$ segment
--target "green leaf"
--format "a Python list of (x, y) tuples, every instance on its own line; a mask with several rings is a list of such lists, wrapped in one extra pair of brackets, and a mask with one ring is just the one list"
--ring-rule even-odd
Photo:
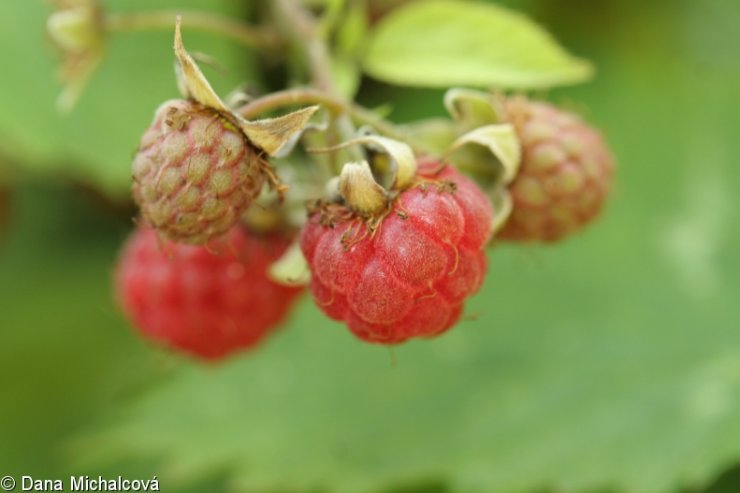
[(494, 95), (485, 92), (463, 88), (451, 88), (446, 92), (443, 100), (445, 107), (455, 121), (459, 123), (463, 129), (468, 130), (481, 126), (502, 122), (502, 117), (497, 110), (498, 107)]
[(309, 284), (311, 276), (310, 268), (300, 249), (300, 245), (296, 242), (291, 245), (288, 249), (277, 261), (270, 265), (268, 272), (271, 279), (276, 282), (290, 286), (300, 286)]
[(735, 493), (740, 491), (740, 465), (736, 465), (729, 469), (717, 478), (716, 478), (714, 482), (705, 489), (700, 492), (694, 492), (692, 491), (684, 493)]
[(364, 68), (369, 75), (392, 84), (428, 87), (445, 87), (459, 85), (513, 89), (531, 89), (583, 82), (591, 77), (593, 70), (589, 63), (571, 56), (545, 31), (523, 15), (495, 5), (464, 1), (432, 0), (411, 3), (394, 11), (384, 18), (372, 34), (364, 61)]
[[(118, 404), (122, 394), (134, 395), (145, 382), (151, 382), (151, 371), (157, 364), (140, 349), (142, 344), (120, 316), (111, 291), (111, 272), (117, 249), (132, 224), (125, 213), (116, 215), (114, 205), (80, 188), (63, 189), (50, 183), (45, 185), (15, 185), (11, 191), (10, 204), (0, 204), (0, 217), (5, 205), (10, 205), (9, 229), (0, 231), (0, 327), (0, 373), (5, 376), (0, 384), (3, 400), (0, 410), (0, 461), (3, 475), (37, 474), (45, 478), (64, 478), (79, 471), (70, 471), (60, 452), (72, 436), (93, 417)], [(146, 475), (157, 474), (152, 468), (147, 468)]]

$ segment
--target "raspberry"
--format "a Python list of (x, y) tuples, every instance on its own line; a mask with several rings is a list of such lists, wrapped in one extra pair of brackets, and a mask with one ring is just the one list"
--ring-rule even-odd
[(239, 128), (226, 116), (211, 108), (187, 100), (173, 100), (165, 103), (156, 111), (153, 123), (142, 137), (139, 150), (133, 162), (133, 193), (145, 219), (162, 234), (173, 241), (195, 244), (202, 244), (229, 231), (241, 214), (259, 193), (264, 181), (266, 164), (260, 152), (252, 146)]
[(206, 247), (186, 245), (160, 241), (155, 230), (139, 228), (131, 235), (121, 254), (116, 271), (117, 297), (124, 312), (145, 337), (207, 360), (217, 360), (231, 353), (254, 346), (283, 320), (300, 289), (282, 286), (269, 280), (265, 270), (285, 249), (289, 242), (277, 236), (257, 237), (249, 234), (240, 226), (236, 226), (225, 236)]
[(311, 289), (315, 302), (332, 319), (345, 321), (356, 336), (365, 341), (384, 344), (397, 344), (414, 337), (433, 337), (446, 331), (459, 320), (465, 298), (476, 292), (482, 284), (487, 267), (483, 248), (490, 236), (493, 212), (490, 202), (474, 183), (451, 168), (429, 161), (420, 164), (415, 184), (399, 194), (379, 222), (373, 224), (354, 214), (346, 206), (339, 204), (324, 205), (312, 213), (302, 232), (300, 245), (312, 272)]
[(507, 119), (514, 124), (522, 146), (522, 161), (519, 173), (509, 188), (513, 203), (512, 213), (503, 229), (496, 235), (500, 238), (515, 241), (556, 241), (579, 229), (598, 215), (609, 192), (613, 170), (613, 159), (599, 132), (585, 123), (577, 116), (541, 102), (531, 102), (518, 98), (507, 100), (504, 106)]

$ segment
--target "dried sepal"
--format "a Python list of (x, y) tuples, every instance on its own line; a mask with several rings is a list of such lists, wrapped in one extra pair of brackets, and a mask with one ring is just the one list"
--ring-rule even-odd
[(184, 47), (181, 31), (181, 17), (178, 15), (176, 22), (174, 48), (177, 60), (176, 69), (178, 86), (185, 97), (218, 111), (227, 116), (238, 125), (251, 143), (272, 157), (283, 156), (292, 149), (311, 118), (319, 107), (315, 106), (304, 108), (280, 117), (251, 121), (246, 120), (229, 109), (216, 93), (193, 58)]
[(361, 145), (373, 152), (382, 153), (388, 157), (391, 177), (387, 186), (393, 190), (402, 190), (412, 185), (417, 171), (417, 162), (412, 149), (408, 144), (391, 138), (375, 135), (369, 135), (365, 134), (358, 137), (332, 147), (317, 149), (311, 149), (311, 152), (319, 153), (324, 152), (331, 152), (349, 147), (355, 145)]
[[(271, 157), (278, 158), (285, 158), (291, 153), (302, 139), (308, 135), (312, 134), (323, 134), (330, 128), (330, 120), (324, 111), (324, 118), (319, 120), (315, 119), (306, 123), (302, 126), (297, 128), (290, 136), (275, 152)], [(305, 109), (314, 108), (318, 108), (314, 114), (314, 115), (318, 112), (319, 106), (313, 106)], [(289, 116), (294, 114), (284, 115)]]
[(495, 213), (492, 222), (492, 228), (493, 238), (495, 238), (496, 233), (503, 228), (510, 216), (513, 210), (513, 201), (510, 193), (506, 187), (500, 186), (487, 194), (493, 206)]
[(253, 121), (249, 121), (239, 118), (240, 127), (250, 141), (271, 156), (282, 157), (291, 150), (306, 127), (309, 121), (319, 108), (319, 106), (310, 106), (279, 117)]
[(177, 60), (177, 69), (178, 85), (184, 97), (195, 101), (205, 106), (224, 112), (231, 113), (216, 93), (195, 61), (185, 48), (183, 43), (181, 31), (181, 16), (177, 16), (176, 21), (174, 44), (174, 49)]
[(448, 152), (452, 154), (464, 146), (471, 144), (482, 146), (490, 151), (502, 168), (500, 175), (504, 183), (509, 183), (516, 177), (521, 161), (521, 147), (514, 127), (510, 124), (499, 124), (495, 125), (488, 125), (477, 128), (459, 137), (453, 144)]
[(461, 88), (452, 88), (445, 93), (443, 101), (445, 107), (454, 120), (465, 129), (469, 129), (477, 127), (501, 122), (503, 120), (497, 109), (494, 96), (492, 94), (476, 90)]
[(392, 180), (390, 185), (391, 189), (398, 190), (402, 190), (411, 185), (416, 175), (417, 169), (417, 161), (411, 148), (408, 144), (397, 140), (375, 135), (367, 135), (356, 140), (356, 142), (364, 144), (374, 150), (379, 150), (389, 156), (392, 170)]
[(384, 188), (377, 183), (374, 178), (369, 165), (365, 160), (360, 162), (353, 162), (345, 164), (340, 175), (338, 186), (340, 195), (344, 198), (345, 202), (356, 212), (364, 216), (371, 216), (376, 215), (385, 210), (388, 204), (388, 196)]

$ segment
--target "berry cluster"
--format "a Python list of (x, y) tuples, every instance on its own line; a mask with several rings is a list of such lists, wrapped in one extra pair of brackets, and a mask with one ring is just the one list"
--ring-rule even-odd
[[(330, 318), (344, 322), (355, 336), (370, 343), (397, 344), (413, 338), (431, 338), (446, 332), (460, 320), (466, 300), (480, 289), (487, 271), (486, 248), (493, 240), (553, 242), (577, 230), (596, 216), (606, 198), (612, 175), (612, 158), (598, 132), (574, 115), (547, 104), (514, 97), (500, 102), (496, 112), (502, 120), (482, 123), (489, 125), (459, 137), (500, 150), (508, 146), (480, 139), (509, 134), (515, 152), (497, 155), (514, 172), (491, 172), (501, 179), (479, 186), (474, 168), (455, 161), (453, 150), (443, 155), (415, 153), (407, 143), (380, 136), (360, 136), (325, 151), (338, 156), (347, 146), (360, 146), (364, 160), (346, 163), (337, 174), (290, 183), (300, 190), (325, 190), (311, 199), (303, 215), (295, 219), (295, 200), (279, 181), (277, 155), (288, 154), (316, 108), (306, 108), (279, 118), (250, 122), (220, 100), (181, 44), (178, 29), (175, 48), (180, 64), (184, 99), (164, 102), (145, 132), (133, 162), (133, 194), (141, 213), (140, 225), (122, 251), (115, 277), (119, 302), (134, 325), (149, 339), (210, 361), (254, 346), (279, 325), (302, 288), (284, 284), (310, 271), (310, 291), (316, 305)], [(265, 208), (280, 220), (257, 226), (250, 220), (254, 207)], [(277, 189), (280, 200), (260, 201), (265, 183)], [(492, 206), (492, 197), (508, 197), (509, 208)], [(296, 255), (303, 261), (295, 268)]]

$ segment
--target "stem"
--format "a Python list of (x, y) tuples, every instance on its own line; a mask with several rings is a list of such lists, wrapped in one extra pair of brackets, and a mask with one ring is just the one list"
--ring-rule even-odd
[(173, 29), (175, 17), (181, 14), (183, 27), (223, 35), (252, 48), (274, 49), (280, 46), (280, 39), (275, 32), (250, 26), (225, 16), (207, 12), (189, 10), (189, 11), (164, 10), (132, 13), (113, 13), (105, 16), (104, 23), (107, 31), (131, 31), (144, 30)]
[(295, 45), (303, 50), (307, 58), (314, 85), (320, 90), (331, 95), (337, 94), (337, 90), (332, 73), (330, 56), (326, 44), (319, 34), (318, 27), (313, 17), (295, 0), (274, 0), (275, 7), (279, 18), (285, 26), (286, 36), (290, 37)]
[[(313, 83), (320, 92), (333, 99), (341, 101), (333, 76), (330, 56), (326, 43), (321, 37), (318, 26), (312, 15), (295, 0), (274, 0), (274, 6), (277, 19), (284, 25), (284, 35), (291, 39), (296, 48), (302, 49), (308, 62)], [(340, 140), (347, 140), (352, 138), (356, 131), (346, 112), (346, 103), (343, 110), (335, 113), (334, 124)], [(352, 148), (348, 150), (351, 160), (361, 160), (363, 156), (359, 150)]]
[(299, 89), (289, 89), (275, 92), (251, 101), (243, 106), (236, 110), (242, 117), (249, 120), (257, 117), (266, 112), (288, 106), (302, 104), (319, 104), (323, 105), (331, 112), (337, 114), (347, 111), (347, 106), (345, 102), (334, 97), (324, 92), (310, 88), (303, 88)]
[[(299, 104), (320, 104), (324, 106), (331, 112), (337, 115), (345, 113), (358, 123), (374, 127), (379, 133), (391, 138), (408, 142), (410, 138), (393, 124), (373, 112), (359, 105), (347, 102), (343, 99), (312, 88), (301, 88), (297, 89), (291, 89), (275, 92), (250, 102), (236, 110), (241, 116), (247, 119), (252, 119), (266, 112), (283, 107)], [(414, 150), (424, 152), (423, 146), (410, 141), (410, 144)]]

